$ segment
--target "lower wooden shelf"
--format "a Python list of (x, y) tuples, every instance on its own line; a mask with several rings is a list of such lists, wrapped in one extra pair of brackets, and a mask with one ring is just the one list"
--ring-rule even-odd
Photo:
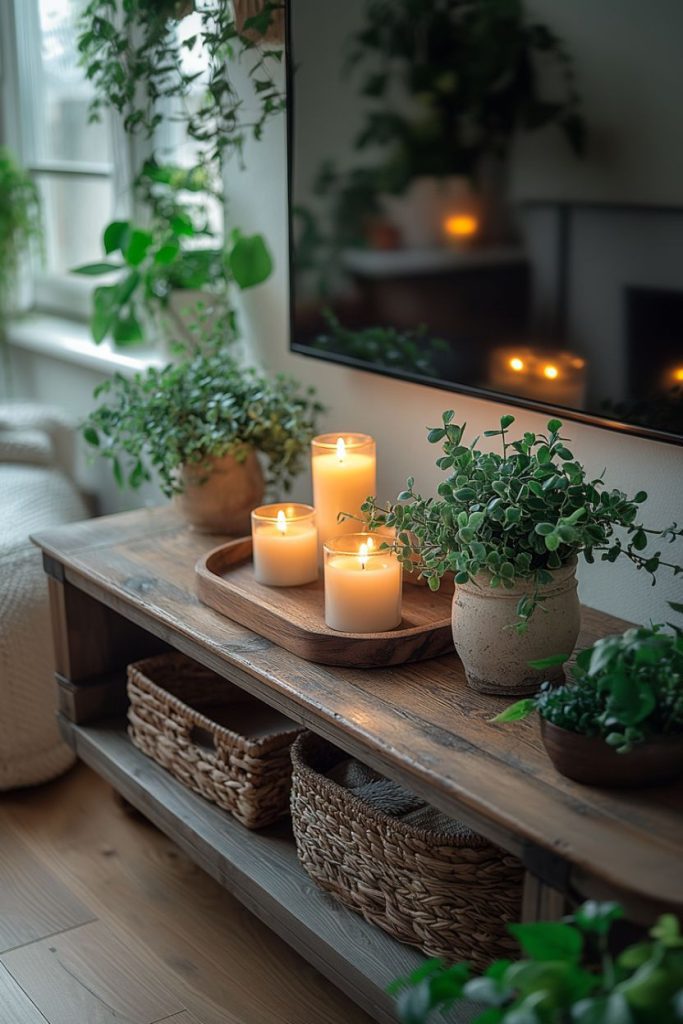
[[(382, 1024), (393, 1024), (397, 1020), (392, 999), (385, 990), (395, 977), (408, 974), (425, 960), (419, 952), (400, 944), (315, 888), (298, 862), (288, 821), (258, 832), (250, 832), (218, 808), (188, 790), (132, 745), (121, 722), (108, 722), (80, 727), (60, 716), (61, 733), (79, 756), (189, 855), (197, 863), (343, 991)], [(459, 1009), (433, 1020), (459, 1024), (466, 1024), (475, 1013)]]

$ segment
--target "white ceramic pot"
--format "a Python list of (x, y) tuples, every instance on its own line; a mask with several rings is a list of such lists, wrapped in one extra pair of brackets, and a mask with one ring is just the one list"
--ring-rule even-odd
[(257, 457), (253, 450), (249, 450), (244, 461), (240, 462), (232, 455), (210, 459), (210, 471), (204, 466), (194, 465), (182, 467), (180, 473), (184, 489), (174, 500), (180, 513), (197, 532), (242, 536), (250, 533), (250, 512), (262, 503), (265, 489), (263, 474)]
[(572, 652), (578, 636), (580, 625), (580, 609), (577, 592), (576, 560), (553, 572), (553, 581), (539, 589), (543, 599), (532, 615), (526, 632), (520, 635), (513, 628), (518, 621), (516, 606), (522, 596), (531, 594), (534, 588), (533, 581), (517, 581), (512, 589), (491, 588), (488, 575), (483, 574), (468, 584), (456, 585), (453, 603), (452, 622), (454, 645), (463, 664), (469, 685), (479, 692), (510, 695), (534, 693), (545, 678), (555, 682), (564, 682), (564, 670), (562, 666), (541, 671), (530, 668), (529, 662), (555, 655)]

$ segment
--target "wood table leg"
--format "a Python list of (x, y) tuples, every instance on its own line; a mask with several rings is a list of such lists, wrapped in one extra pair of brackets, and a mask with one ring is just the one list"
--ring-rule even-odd
[(62, 566), (51, 559), (46, 558), (55, 660), (55, 673), (58, 686), (58, 711), (72, 722), (82, 724), (123, 714), (127, 705), (125, 670), (129, 662), (167, 650), (166, 644), (74, 586), (65, 578)]
[(567, 911), (568, 907), (565, 895), (544, 882), (527, 870), (524, 879), (522, 906), (522, 922), (555, 921), (561, 918)]

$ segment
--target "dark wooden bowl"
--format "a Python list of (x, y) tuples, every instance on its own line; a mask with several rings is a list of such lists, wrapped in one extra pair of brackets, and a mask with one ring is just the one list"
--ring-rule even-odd
[(610, 787), (629, 787), (657, 785), (672, 781), (683, 774), (683, 736), (679, 735), (663, 737), (655, 741), (642, 744), (627, 753), (619, 754), (600, 737), (590, 737), (568, 731), (541, 718), (541, 736), (548, 755), (559, 772), (569, 778), (587, 785)]

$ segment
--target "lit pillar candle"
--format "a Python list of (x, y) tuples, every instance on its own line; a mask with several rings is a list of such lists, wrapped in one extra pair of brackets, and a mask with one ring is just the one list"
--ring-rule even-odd
[(358, 530), (358, 523), (351, 520), (339, 523), (337, 517), (342, 512), (358, 515), (362, 504), (368, 496), (376, 494), (376, 462), (375, 443), (372, 437), (362, 434), (326, 434), (315, 438), (312, 443), (312, 471), (314, 504), (316, 509), (319, 540), (321, 545), (330, 538)]
[(298, 504), (261, 506), (252, 512), (252, 535), (254, 576), (257, 582), (271, 586), (299, 586), (318, 579), (318, 542), (315, 521), (315, 511), (311, 506)]
[(401, 622), (402, 568), (394, 552), (380, 549), (378, 539), (368, 534), (348, 534), (328, 540), (324, 547), (325, 623), (334, 630), (351, 633), (371, 633), (395, 629)]

